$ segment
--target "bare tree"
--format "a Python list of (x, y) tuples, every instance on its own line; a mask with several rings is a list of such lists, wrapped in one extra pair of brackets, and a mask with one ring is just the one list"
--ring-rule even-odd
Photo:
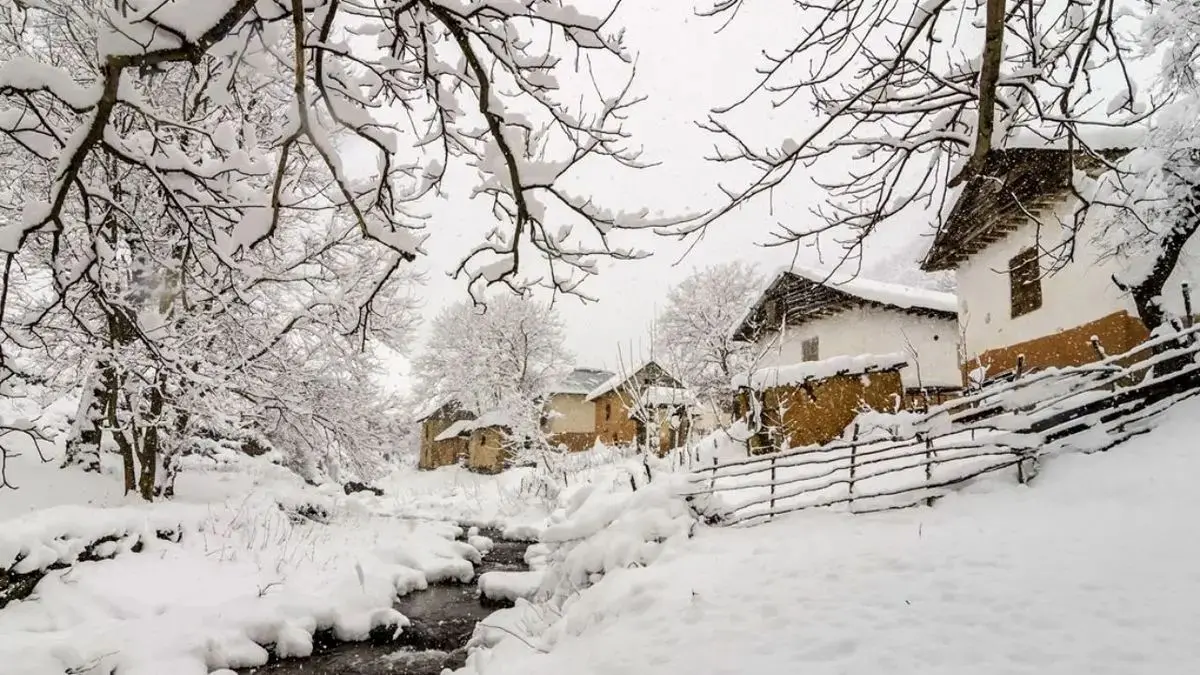
[[(864, 242), (880, 225), (903, 214), (922, 213), (940, 219), (957, 186), (978, 178), (994, 141), (1024, 135), (1087, 153), (1090, 148), (1081, 129), (1134, 124), (1151, 114), (1126, 66), (1136, 47), (1118, 26), (1125, 15), (1117, 1), (1046, 3), (988, 0), (917, 2), (913, 0), (841, 0), (825, 3), (795, 0), (799, 36), (779, 54), (769, 55), (752, 86), (729, 105), (714, 111), (702, 126), (723, 139), (714, 160), (752, 168), (755, 177), (745, 186), (724, 187), (729, 202), (705, 220), (669, 230), (680, 235), (697, 231), (737, 208), (805, 173), (828, 193), (828, 200), (814, 209), (813, 225), (782, 224), (771, 244), (812, 243), (825, 236), (836, 238), (847, 258), (858, 254)], [(797, 128), (769, 147), (757, 148), (737, 122), (737, 113), (751, 114), (768, 106), (793, 113)], [(720, 0), (704, 14), (735, 20), (747, 0)], [(1106, 70), (1107, 107), (1097, 99), (1092, 75)]]

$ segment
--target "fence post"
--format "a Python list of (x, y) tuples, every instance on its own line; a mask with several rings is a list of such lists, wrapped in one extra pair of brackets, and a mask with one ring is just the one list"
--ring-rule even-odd
[(715, 481), (717, 469), (718, 460), (715, 455), (712, 459), (712, 472), (710, 478), (710, 482), (709, 491), (711, 492), (715, 487)]
[(770, 467), (771, 484), (770, 489), (770, 519), (773, 519), (775, 513), (776, 497), (775, 499), (776, 487), (776, 458), (772, 456)]
[(1108, 356), (1101, 343), (1099, 337), (1093, 335), (1090, 339), (1091, 346), (1096, 353), (1099, 360), (1104, 360)]
[(849, 479), (848, 484), (848, 500), (849, 510), (853, 513), (854, 507), (854, 488), (856, 473), (857, 442), (859, 434), (859, 424), (855, 423), (852, 434), (852, 444), (850, 450)]
[(1025, 361), (1025, 354), (1017, 354), (1016, 365), (1014, 379), (1019, 379), (1023, 373), (1024, 369)]
[(1185, 312), (1184, 324), (1186, 328), (1192, 328), (1194, 321), (1190, 290), (1190, 286), (1188, 282), (1183, 282), (1181, 286)]
[[(925, 471), (926, 485), (928, 486), (932, 481), (933, 438), (927, 433), (925, 435)], [(935, 499), (931, 496), (925, 499), (927, 506), (932, 506)]]

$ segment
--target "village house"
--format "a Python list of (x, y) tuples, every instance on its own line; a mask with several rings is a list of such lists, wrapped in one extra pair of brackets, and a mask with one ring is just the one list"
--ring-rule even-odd
[(605, 370), (586, 368), (576, 368), (548, 390), (546, 398), (546, 413), (543, 428), (551, 445), (564, 447), (570, 451), (576, 452), (593, 448), (598, 435), (596, 405), (594, 401), (588, 400), (588, 396), (593, 390), (613, 377), (613, 373)]
[(513, 455), (510, 438), (511, 432), (507, 415), (500, 411), (490, 411), (475, 418), (458, 420), (449, 425), (434, 438), (434, 461), (443, 461), (451, 456), (446, 448), (454, 448), (453, 461), (437, 464), (427, 468), (434, 468), (460, 462), (467, 468), (478, 473), (497, 473), (508, 467)]
[[(1078, 365), (1131, 350), (1148, 337), (1131, 297), (1112, 280), (1122, 272), (1119, 261), (1096, 239), (1094, 216), (1084, 221), (1073, 238), (1066, 236), (1076, 228), (1076, 214), (1080, 204), (1071, 185), (1073, 167), (1096, 177), (1106, 169), (1103, 161), (1082, 153), (1052, 148), (1007, 148), (990, 152), (982, 177), (967, 182), (921, 266), (926, 271), (953, 270), (956, 274), (964, 373), (976, 384), (1024, 371)], [(1161, 300), (1172, 313), (1185, 315), (1184, 281), (1196, 271), (1186, 255), (1168, 282)], [(1121, 156), (1122, 150), (1104, 152), (1110, 160)]]
[(770, 277), (768, 285), (735, 328), (733, 338), (756, 344), (754, 371), (735, 377), (733, 384), (739, 391), (734, 411), (761, 432), (751, 439), (751, 452), (824, 444), (840, 436), (861, 410), (922, 409), (952, 397), (961, 390), (962, 380), (958, 363), (956, 301), (953, 294), (898, 285), (793, 265)]
[(595, 426), (599, 440), (610, 445), (623, 445), (637, 442), (657, 446), (659, 454), (676, 447), (686, 439), (696, 413), (696, 403), (679, 380), (651, 359), (630, 370), (612, 376), (588, 393), (586, 400), (594, 404), (596, 419)]
[(426, 411), (418, 415), (417, 421), (421, 426), (421, 438), (418, 469), (432, 469), (455, 464), (467, 455), (467, 443), (460, 433), (466, 423), (475, 416), (454, 400), (447, 401), (437, 400), (427, 407)]
[(898, 285), (793, 264), (777, 272), (734, 330), (734, 339), (755, 343), (756, 369), (820, 361), (840, 356), (905, 354), (907, 365), (900, 374), (905, 406), (940, 400), (959, 391), (962, 385), (958, 351), (957, 301), (954, 294)]

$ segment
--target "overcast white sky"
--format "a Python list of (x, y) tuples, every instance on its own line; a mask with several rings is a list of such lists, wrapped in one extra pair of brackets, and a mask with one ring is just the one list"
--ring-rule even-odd
[[(695, 16), (693, 1), (650, 2), (627, 0), (615, 20), (627, 28), (626, 42), (637, 54), (637, 90), (649, 98), (631, 111), (627, 128), (645, 149), (645, 158), (663, 162), (653, 170), (623, 174), (605, 172), (587, 183), (601, 201), (630, 211), (644, 206), (675, 213), (719, 203), (718, 178), (729, 169), (703, 160), (713, 147), (713, 137), (695, 125), (714, 106), (725, 104), (748, 87), (763, 50), (794, 40), (794, 31), (779, 29), (794, 8), (788, 0), (766, 0), (750, 4), (729, 28), (717, 35), (722, 20)], [(789, 190), (734, 214), (711, 228), (684, 259), (680, 259), (688, 245), (639, 232), (625, 240), (655, 252), (648, 260), (604, 263), (603, 273), (587, 282), (586, 291), (599, 301), (585, 304), (573, 298), (562, 298), (557, 305), (566, 327), (569, 347), (577, 355), (577, 365), (616, 368), (624, 361), (648, 356), (648, 334), (668, 288), (696, 267), (736, 258), (752, 261), (767, 272), (795, 258), (810, 265), (819, 259), (814, 249), (763, 248), (776, 222), (803, 223), (808, 206), (823, 196), (804, 176), (791, 183)], [(467, 298), (465, 284), (446, 275), (491, 224), (462, 204), (447, 206), (458, 217), (439, 214), (431, 223), (426, 257), (420, 262), (430, 277), (422, 293), (428, 320), (444, 305)], [(894, 228), (873, 242), (864, 262), (869, 266), (899, 255), (920, 256), (925, 242), (919, 231)], [(404, 387), (406, 366), (402, 359), (397, 365), (391, 384)], [(413, 349), (424, 345), (424, 332)], [(832, 263), (836, 254), (830, 251), (825, 257)]]

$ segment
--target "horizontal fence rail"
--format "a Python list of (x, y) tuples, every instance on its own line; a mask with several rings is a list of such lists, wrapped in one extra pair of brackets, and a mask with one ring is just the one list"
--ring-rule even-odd
[(823, 445), (718, 461), (693, 471), (682, 494), (713, 524), (752, 524), (804, 509), (841, 506), (856, 514), (932, 503), (940, 496), (982, 476), (1012, 469), (1021, 484), (1035, 476), (1039, 459), (1052, 453), (1101, 451), (1151, 429), (1155, 418), (1173, 405), (1200, 392), (1200, 325), (1175, 333), (1155, 337), (1132, 350), (1082, 366), (1034, 372), (931, 407), (925, 414), (891, 430), (873, 429), (862, 439), (855, 424), (853, 438)]

